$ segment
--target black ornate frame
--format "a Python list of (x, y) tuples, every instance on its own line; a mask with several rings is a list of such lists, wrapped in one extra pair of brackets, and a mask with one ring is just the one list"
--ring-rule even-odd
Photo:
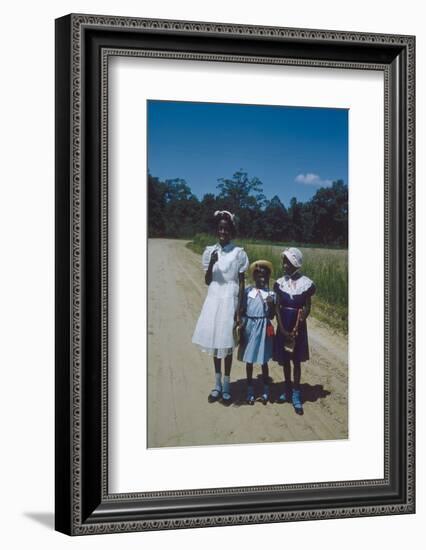
[[(56, 530), (75, 535), (363, 516), (414, 513), (414, 229), (415, 37), (405, 36), (193, 22), (82, 15), (70, 15), (56, 20)], [(107, 312), (108, 215), (107, 130), (108, 114), (107, 91), (108, 58), (114, 55), (183, 59), (365, 69), (383, 71), (385, 80), (385, 320), (385, 391), (384, 478), (371, 480), (145, 493), (109, 494), (107, 474), (107, 409), (108, 397)]]

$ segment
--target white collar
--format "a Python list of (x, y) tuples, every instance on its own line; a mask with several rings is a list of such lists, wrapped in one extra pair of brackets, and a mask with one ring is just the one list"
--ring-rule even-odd
[(219, 242), (215, 244), (215, 249), (219, 251), (220, 252), (228, 252), (232, 250), (235, 246), (233, 242), (232, 241), (223, 247), (221, 246)]
[(264, 299), (266, 299), (270, 293), (270, 292), (263, 289), (259, 289), (255, 287), (252, 287), (248, 293), (248, 296), (252, 298), (256, 298), (256, 297), (260, 292), (261, 297)]
[(287, 275), (286, 275), (276, 280), (281, 290), (291, 295), (297, 295), (301, 294), (310, 288), (313, 283), (307, 276), (301, 275), (297, 279), (293, 279)]

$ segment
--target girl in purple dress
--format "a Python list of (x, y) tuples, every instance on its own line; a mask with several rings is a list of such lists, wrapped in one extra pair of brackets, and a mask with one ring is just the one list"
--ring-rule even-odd
[[(309, 315), (311, 307), (311, 297), (315, 292), (315, 286), (312, 280), (300, 273), (303, 257), (299, 249), (293, 247), (284, 250), (282, 254), (282, 262), (285, 275), (277, 280), (274, 286), (277, 303), (276, 308), (278, 328), (274, 343), (274, 359), (284, 368), (284, 390), (278, 399), (279, 403), (291, 401), (297, 414), (303, 415), (302, 399), (300, 387), (301, 371), (301, 363), (309, 359), (308, 337), (306, 320)], [(293, 384), (291, 374), (291, 362), (293, 362)]]

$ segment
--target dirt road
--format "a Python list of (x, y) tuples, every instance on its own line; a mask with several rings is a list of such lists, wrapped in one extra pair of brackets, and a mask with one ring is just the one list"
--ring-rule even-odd
[[(233, 403), (229, 408), (219, 403), (208, 404), (207, 396), (214, 383), (213, 359), (204, 354), (191, 343), (192, 334), (207, 291), (199, 255), (186, 248), (184, 241), (164, 239), (149, 239), (148, 257), (148, 447), (154, 447), (265, 442), (343, 439), (348, 437), (347, 422), (347, 393), (348, 381), (347, 358), (347, 339), (334, 334), (313, 318), (308, 318), (308, 326), (311, 360), (302, 365), (302, 392), (305, 414), (298, 417), (290, 404), (245, 405), (245, 365), (237, 360), (235, 355), (231, 374)], [(277, 397), (282, 391), (282, 367), (270, 361), (271, 397)], [(255, 391), (260, 394), (261, 384), (260, 379), (255, 381)], [(255, 366), (255, 376), (260, 374), (260, 367)]]

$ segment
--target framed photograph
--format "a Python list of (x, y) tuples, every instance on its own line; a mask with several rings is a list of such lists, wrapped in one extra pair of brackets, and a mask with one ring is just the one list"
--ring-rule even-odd
[(415, 513), (414, 389), (414, 293), (415, 37), (407, 36), (74, 14), (56, 20), (56, 530), (74, 535)]

